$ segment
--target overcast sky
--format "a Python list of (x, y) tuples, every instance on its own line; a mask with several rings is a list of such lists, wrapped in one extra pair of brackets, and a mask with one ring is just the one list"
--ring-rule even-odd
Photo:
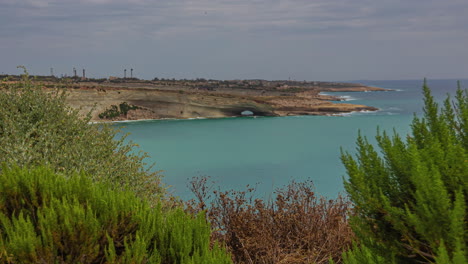
[(122, 76), (124, 69), (134, 68), (134, 76), (147, 79), (156, 77), (171, 78), (255, 79), (337, 80), (379, 79), (468, 78), (468, 0), (228, 0), (169, 0), (0, 0), (0, 73), (18, 74), (17, 65), (25, 65), (32, 74), (48, 75), (52, 66), (56, 75), (65, 74), (71, 75), (74, 66), (80, 72), (84, 67), (90, 77)]

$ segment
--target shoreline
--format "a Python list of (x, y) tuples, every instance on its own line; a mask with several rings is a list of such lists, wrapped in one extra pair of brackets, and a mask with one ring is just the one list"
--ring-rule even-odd
[(316, 116), (339, 117), (346, 117), (351, 116), (354, 114), (361, 113), (365, 114), (366, 113), (372, 113), (377, 112), (383, 110), (378, 108), (379, 109), (371, 111), (367, 110), (338, 113), (334, 114), (312, 115), (299, 115), (277, 116), (242, 116), (220, 117), (209, 117), (187, 118), (182, 119), (172, 118), (150, 119), (123, 120), (114, 120), (92, 121), (87, 124), (97, 124), (132, 123), (142, 122), (163, 121), (186, 121), (209, 120), (230, 119), (247, 118), (251, 119), (260, 118), (275, 118), (298, 117)]
[[(292, 116), (313, 115), (332, 116), (346, 113), (366, 111), (378, 111), (375, 107), (365, 105), (341, 103), (347, 99), (326, 93), (345, 92), (363, 92), (392, 91), (387, 89), (356, 84), (328, 83), (326, 87), (304, 87), (288, 86), (253, 88), (228, 88), (224, 87), (210, 90), (198, 88), (165, 86), (133, 83), (113, 85), (101, 85), (94, 83), (80, 84), (67, 90), (67, 103), (72, 107), (79, 110), (82, 115), (92, 112), (92, 122), (128, 122), (140, 120), (180, 120), (243, 117), (250, 117), (250, 115), (242, 115), (246, 111), (251, 112), (252, 116), (262, 117), (269, 116)], [(53, 89), (46, 86), (45, 89)]]

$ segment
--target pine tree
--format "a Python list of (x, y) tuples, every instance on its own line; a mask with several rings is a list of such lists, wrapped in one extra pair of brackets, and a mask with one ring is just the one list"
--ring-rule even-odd
[(412, 123), (410, 136), (403, 138), (395, 132), (391, 136), (386, 132), (377, 132), (378, 149), (371, 145), (366, 138), (360, 135), (357, 140), (357, 155), (355, 159), (350, 153), (342, 153), (342, 159), (350, 179), (345, 182), (345, 187), (355, 205), (355, 213), (351, 218), (351, 223), (360, 243), (354, 250), (345, 254), (346, 263), (467, 263), (467, 243), (468, 239), (467, 224), (468, 172), (468, 91), (460, 89), (460, 84), (454, 101), (448, 96), (440, 110), (425, 81), (423, 88), (424, 100), (424, 115), (420, 118), (415, 116)]

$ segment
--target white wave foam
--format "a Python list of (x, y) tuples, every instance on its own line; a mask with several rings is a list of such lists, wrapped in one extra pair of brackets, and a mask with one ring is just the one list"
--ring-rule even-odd
[(397, 115), (401, 114), (397, 112), (392, 112), (397, 110), (399, 108), (395, 108), (391, 110), (394, 110), (392, 111), (387, 111), (391, 109), (381, 109), (380, 109), (376, 111), (362, 110), (364, 111), (355, 111), (347, 113), (333, 114), (331, 115), (334, 116), (340, 116), (347, 117), (351, 116), (370, 115)]
[(397, 107), (390, 107), (385, 109), (387, 111), (402, 111), (402, 109)]
[(332, 114), (332, 116), (345, 116), (345, 117), (358, 115), (363, 114), (367, 114), (365, 115), (372, 114), (376, 114), (382, 111), (380, 109), (376, 111), (365, 110), (359, 111), (354, 111), (346, 113)]
[(350, 116), (355, 112), (350, 112), (348, 113), (343, 113), (335, 114), (331, 114), (331, 116), (339, 116), (346, 117)]
[(358, 100), (358, 98), (353, 97), (349, 95), (338, 95), (327, 93), (320, 92), (319, 95), (327, 96), (331, 96), (341, 99), (338, 101), (349, 101)]
[(146, 122), (158, 120), (166, 120), (164, 119), (139, 119), (137, 120), (126, 120), (116, 121), (112, 121), (112, 123), (126, 123), (141, 122)]
[(107, 121), (91, 121), (87, 123), (90, 124), (97, 124), (114, 123), (126, 123), (141, 122), (145, 122), (159, 120), (163, 120), (161, 119), (141, 119), (137, 120), (125, 120)]
[(358, 98), (354, 98), (354, 97), (347, 95), (343, 95), (345, 96), (339, 96), (339, 98), (340, 98), (344, 101), (351, 101), (358, 100)]

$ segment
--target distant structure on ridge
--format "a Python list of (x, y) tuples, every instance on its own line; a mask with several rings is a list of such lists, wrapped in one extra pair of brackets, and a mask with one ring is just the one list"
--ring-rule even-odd
[(126, 77), (126, 73), (127, 69), (124, 69), (124, 80)]
[(133, 68), (131, 68), (131, 77), (129, 78), (133, 78)]
[(75, 67), (73, 69), (75, 79), (77, 76), (77, 72)]
[(83, 69), (83, 77), (81, 78), (86, 79), (85, 73), (85, 69)]

